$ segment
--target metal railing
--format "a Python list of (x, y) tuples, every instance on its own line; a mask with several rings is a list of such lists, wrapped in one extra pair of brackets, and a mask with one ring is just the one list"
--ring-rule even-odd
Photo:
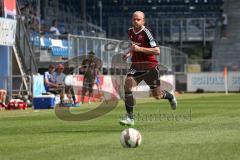
[[(8, 93), (7, 96), (10, 99), (12, 99), (13, 96), (30, 95), (32, 95), (32, 80), (31, 76), (25, 75), (26, 76), (18, 75), (13, 75), (11, 76), (0, 76), (0, 80), (2, 83), (0, 84), (4, 84), (0, 87), (3, 89), (7, 90)], [(24, 78), (27, 79), (27, 84), (28, 88), (26, 89), (23, 84), (24, 83), (23, 80)]]
[[(75, 35), (68, 35), (68, 48), (69, 52), (67, 57), (62, 58), (61, 56), (52, 56), (51, 50), (47, 49), (40, 49), (40, 57), (35, 56), (39, 62), (39, 66), (48, 66), (49, 63), (62, 63), (67, 61), (75, 57), (86, 55), (91, 51), (95, 52), (96, 56), (102, 61), (104, 71), (106, 74), (110, 73), (113, 68), (114, 71), (113, 63), (115, 63), (121, 59), (121, 55), (127, 52), (131, 44), (130, 41), (123, 41), (114, 39), (110, 39), (97, 37), (79, 36)], [(181, 51), (168, 47), (164, 46), (160, 46), (161, 53), (160, 56), (155, 56), (161, 64), (167, 67), (169, 71), (176, 72), (186, 72), (185, 65), (187, 62), (187, 55)], [(38, 50), (38, 46), (36, 46), (35, 51)], [(117, 59), (114, 62), (113, 59)]]
[[(24, 67), (25, 71), (29, 72), (30, 73), (37, 73), (38, 71), (38, 66), (36, 61), (35, 60), (35, 56), (33, 51), (32, 46), (30, 43), (30, 39), (29, 34), (26, 29), (25, 25), (20, 16), (17, 20), (16, 37), (16, 45), (17, 51), (19, 55), (21, 58), (22, 64)], [(18, 9), (18, 14), (20, 14), (20, 12)]]
[(169, 70), (170, 68), (172, 72), (177, 73), (186, 73), (186, 64), (188, 64), (188, 55), (183, 52), (179, 50), (169, 47), (164, 46), (160, 46), (160, 49), (161, 53), (158, 60), (159, 60), (160, 64), (162, 64), (168, 66)]
[[(73, 35), (69, 35), (69, 59), (79, 56), (87, 55), (88, 52), (91, 51), (95, 52), (97, 57), (101, 60), (103, 64), (103, 68), (105, 68), (109, 74), (112, 69), (115, 69), (111, 66), (116, 63), (122, 61), (119, 59), (121, 59), (120, 55), (127, 52), (131, 44), (129, 41), (122, 41), (114, 39), (109, 39), (96, 37), (78, 36)], [(160, 46), (161, 53), (160, 56), (157, 56), (159, 63), (167, 67), (169, 71), (178, 72), (186, 72), (185, 67), (186, 62), (187, 64), (187, 55), (180, 51), (170, 48), (171, 47)], [(120, 67), (119, 64), (118, 67)]]

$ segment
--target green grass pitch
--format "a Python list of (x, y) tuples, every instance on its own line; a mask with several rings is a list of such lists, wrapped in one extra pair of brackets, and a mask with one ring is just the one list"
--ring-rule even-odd
[[(68, 122), (58, 119), (55, 115), (53, 110), (47, 110), (35, 111), (30, 109), (23, 111), (0, 111), (0, 160), (81, 160), (104, 160), (108, 159), (113, 160), (121, 159), (152, 160), (195, 160), (199, 159), (204, 160), (230, 160), (239, 159), (240, 155), (240, 94), (230, 94), (226, 96), (223, 94), (186, 94), (178, 96), (178, 101), (179, 105), (176, 111), (171, 110), (167, 101), (163, 100), (159, 101), (151, 99), (138, 99), (135, 111), (137, 115), (135, 128), (141, 132), (143, 139), (141, 146), (133, 149), (127, 149), (122, 147), (119, 141), (120, 133), (125, 127), (120, 126), (118, 122), (120, 116), (125, 113), (122, 100), (119, 104), (113, 111), (101, 117), (85, 122)], [(73, 110), (75, 112), (93, 107), (87, 105)]]

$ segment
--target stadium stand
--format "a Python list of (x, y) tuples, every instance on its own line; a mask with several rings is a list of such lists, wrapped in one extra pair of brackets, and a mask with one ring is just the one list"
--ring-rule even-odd
[[(96, 37), (101, 32), (107, 31), (107, 37), (115, 39), (125, 39), (127, 38), (125, 33), (131, 24), (130, 18), (133, 11), (137, 10), (141, 10), (146, 13), (147, 21), (147, 25), (149, 25), (155, 34), (156, 39), (160, 42), (160, 44), (180, 42), (179, 44), (186, 43), (199, 42), (204, 45), (209, 42), (210, 43), (215, 40), (215, 35), (220, 19), (220, 10), (224, 0), (149, 0), (145, 1), (129, 0), (122, 1), (118, 0), (108, 1), (101, 1), (102, 5), (100, 5), (99, 1), (89, 0), (84, 4), (80, 1), (74, 0), (66, 1), (62, 0), (56, 1), (47, 0), (43, 1), (33, 0), (19, 0), (20, 6), (22, 6), (22, 15), (31, 18), (25, 18), (26, 25), (30, 34), (30, 41), (36, 55), (40, 60), (42, 55), (50, 57), (50, 59), (41, 58), (45, 61), (51, 61), (58, 58), (65, 60), (72, 55), (72, 51), (69, 51), (69, 38), (68, 34), (58, 37), (49, 32), (52, 20), (56, 19), (59, 22), (57, 26), (61, 33), (67, 33), (75, 35), (80, 35)], [(81, 43), (75, 55), (83, 54), (90, 49), (88, 48), (84, 48)], [(100, 20), (101, 10), (102, 8), (102, 22), (103, 29), (96, 25), (100, 25)], [(83, 15), (82, 8), (86, 4), (85, 15)], [(26, 9), (31, 16), (25, 15)], [(88, 45), (94, 45), (90, 41)]]
[[(59, 22), (58, 27), (61, 33), (64, 34), (69, 33), (77, 35), (91, 35), (91, 31), (94, 30), (97, 34), (99, 36), (104, 36), (105, 32), (99, 27), (79, 18), (81, 5), (80, 1), (64, 1), (62, 0), (58, 1), (54, 1), (46, 0), (48, 1), (28, 0), (18, 0), (19, 7), (21, 12), (21, 16), (29, 30), (35, 32), (39, 32), (42, 34), (49, 34), (49, 30), (51, 25), (51, 22), (56, 19)], [(40, 27), (35, 27), (38, 25)], [(45, 6), (43, 7), (40, 6)]]
[(92, 30), (96, 30), (94, 31), (98, 33), (105, 32), (100, 28), (90, 23), (79, 17), (81, 10), (81, 1), (71, 0), (73, 1), (67, 1), (61, 0), (59, 1), (47, 1), (41, 2), (41, 5), (44, 6), (44, 7), (41, 12), (42, 19), (44, 19), (46, 25), (51, 25), (50, 22), (55, 19), (59, 22), (59, 29), (61, 33), (69, 33), (77, 35), (86, 35), (90, 34)]
[[(106, 32), (109, 38), (120, 39), (126, 39), (126, 32), (130, 25), (131, 25), (129, 20), (133, 10), (141, 10), (145, 12), (147, 17), (147, 25), (150, 25), (158, 41), (163, 42), (175, 42), (179, 41), (188, 42), (201, 42), (205, 41), (210, 42), (214, 41), (215, 37), (215, 33), (220, 16), (220, 9), (223, 3), (223, 0), (150, 0), (146, 1), (130, 0), (123, 1), (117, 0), (111, 1), (102, 1), (103, 28)], [(100, 4), (93, 0), (86, 1), (86, 13), (85, 18), (90, 22), (86, 22), (81, 12), (83, 3), (77, 0), (63, 1), (65, 0), (53, 1), (48, 0), (44, 1), (26, 0), (21, 0), (22, 6), (27, 6), (31, 9), (37, 9), (33, 15), (41, 15), (32, 20), (29, 27), (30, 41), (35, 52), (37, 58), (46, 56), (50, 58), (42, 58), (42, 60), (47, 61), (60, 60), (64, 61), (70, 56), (82, 54), (89, 50), (80, 44), (81, 48), (77, 48), (78, 52), (72, 53), (69, 49), (69, 39), (68, 34), (64, 34), (60, 37), (54, 36), (49, 30), (52, 20), (56, 19), (59, 22), (57, 27), (58, 27), (61, 33), (67, 33), (77, 35), (92, 36), (99, 36), (99, 32), (104, 31), (95, 25), (100, 25)], [(90, 41), (89, 45), (95, 42)]]
[[(124, 1), (116, 0), (113, 1), (102, 1), (103, 17), (105, 17), (103, 20), (103, 25), (108, 34), (108, 37), (115, 38), (125, 38), (127, 37), (122, 37), (122, 33), (130, 26), (129, 19), (133, 11), (137, 10), (141, 10), (145, 13), (148, 18), (148, 21), (156, 21), (156, 19), (173, 19), (170, 21), (176, 21), (176, 19), (197, 18), (209, 18), (218, 19), (220, 16), (220, 10), (224, 0), (150, 0), (146, 1), (128, 0)], [(99, 17), (100, 15), (99, 10), (99, 6), (97, 2), (93, 0), (87, 0), (87, 13), (93, 17)], [(163, 25), (166, 25), (160, 21), (154, 23), (158, 23), (158, 26), (154, 27), (151, 26), (151, 28), (155, 29), (155, 33), (160, 32), (155, 28), (159, 28)], [(121, 20), (124, 16), (127, 20)], [(217, 25), (217, 19), (213, 22)], [(183, 28), (182, 32), (185, 30)], [(100, 23), (98, 20), (98, 24)]]
[[(130, 25), (131, 25), (129, 20), (132, 12), (136, 10), (141, 10), (145, 12), (147, 17), (147, 25), (150, 25), (158, 41), (162, 43), (168, 43), (180, 41), (185, 42), (200, 42), (204, 43), (209, 42), (213, 42), (215, 38), (215, 34), (220, 18), (220, 10), (224, 0), (150, 0), (146, 1), (128, 0), (123, 1), (117, 0), (111, 1), (102, 1), (103, 30), (106, 30), (109, 38), (120, 39), (126, 39), (126, 32)], [(28, 16), (26, 25), (30, 34), (30, 41), (37, 57), (48, 55), (50, 57), (50, 61), (56, 58), (63, 58), (63, 60), (70, 56), (68, 34), (62, 34), (63, 36), (58, 37), (49, 32), (52, 20), (56, 19), (59, 22), (57, 26), (61, 33), (67, 33), (75, 35), (94, 36), (92, 37), (99, 36), (99, 32), (104, 32), (100, 27), (95, 26), (100, 24), (100, 6), (99, 2), (92, 0), (86, 1), (86, 13), (85, 17), (89, 22), (84, 21), (84, 15), (82, 15), (82, 2), (76, 0), (66, 1), (62, 0), (56, 1), (45, 0), (47, 1), (29, 0), (20, 0), (22, 6), (35, 11), (27, 11), (33, 15)], [(82, 46), (78, 49), (78, 53), (74, 53), (74, 55), (83, 54), (87, 49)]]
[[(57, 1), (45, 0), (47, 1), (33, 0), (18, 0), (18, 7), (20, 11), (21, 19), (23, 21), (30, 38), (30, 42), (37, 59), (43, 55), (50, 55), (50, 60), (57, 58), (64, 58), (69, 57), (68, 40), (68, 34), (80, 35), (91, 36), (98, 36), (105, 37), (105, 32), (99, 27), (87, 21), (82, 18), (78, 18), (81, 13), (81, 2), (75, 0), (67, 1), (61, 0)], [(56, 35), (52, 32), (50, 30), (51, 25), (53, 20), (59, 21), (56, 27), (60, 30), (61, 35)]]
[(53, 56), (67, 57), (69, 56), (68, 41), (68, 40), (53, 39), (48, 37), (42, 37), (34, 36), (36, 37), (31, 37), (31, 43), (36, 47), (41, 47), (42, 51), (49, 51), (51, 52)]
[(239, 62), (240, 60), (240, 53), (239, 55), (240, 46), (239, 42), (240, 38), (239, 34), (237, 34), (239, 31), (240, 24), (239, 19), (240, 14), (239, 10), (240, 6), (240, 1), (236, 0), (230, 0), (232, 1), (227, 1), (224, 6), (224, 12), (230, 17), (228, 20), (228, 25), (226, 29), (227, 35), (226, 33), (226, 37), (220, 37), (220, 33), (217, 39), (216, 38), (213, 47), (213, 58), (215, 61), (215, 63), (213, 67), (214, 70), (223, 70), (223, 68), (227, 66), (230, 70), (237, 70), (240, 66)]

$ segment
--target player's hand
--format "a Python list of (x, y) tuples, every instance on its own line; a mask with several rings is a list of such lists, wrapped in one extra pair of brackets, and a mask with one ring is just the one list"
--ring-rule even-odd
[(128, 57), (127, 58), (127, 54), (124, 54), (122, 57), (123, 60), (126, 61)]
[(125, 62), (129, 56), (130, 58), (131, 54), (130, 52), (127, 53), (122, 56), (122, 58)]
[(141, 47), (140, 47), (137, 45), (133, 43), (132, 44), (132, 45), (130, 49), (131, 51), (140, 52), (141, 52)]

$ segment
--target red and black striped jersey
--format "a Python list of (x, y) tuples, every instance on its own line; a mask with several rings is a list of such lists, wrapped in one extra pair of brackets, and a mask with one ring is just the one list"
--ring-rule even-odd
[[(144, 26), (141, 30), (136, 33), (133, 28), (129, 28), (128, 31), (128, 36), (130, 41), (141, 47), (150, 48), (154, 48), (158, 46), (158, 45), (154, 38), (152, 33), (149, 29)], [(131, 67), (138, 70), (146, 70), (155, 68), (158, 63), (157, 59), (156, 59), (155, 55), (149, 55), (139, 52), (133, 52), (132, 55), (132, 65)]]

